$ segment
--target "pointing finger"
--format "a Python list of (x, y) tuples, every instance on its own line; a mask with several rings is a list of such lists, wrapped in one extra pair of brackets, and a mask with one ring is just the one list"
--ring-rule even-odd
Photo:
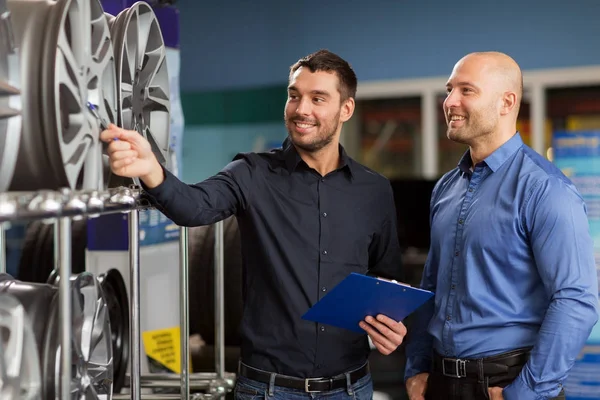
[(108, 142), (115, 139), (127, 141), (134, 144), (139, 144), (142, 137), (137, 131), (127, 130), (120, 128), (113, 124), (111, 124), (108, 129), (103, 131), (100, 136), (101, 140)]

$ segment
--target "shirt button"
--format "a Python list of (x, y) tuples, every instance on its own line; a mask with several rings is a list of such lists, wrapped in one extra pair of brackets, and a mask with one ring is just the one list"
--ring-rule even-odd
[(459, 219), (459, 224), (463, 224), (464, 222), (464, 220), (463, 219)]
[(455, 256), (459, 256), (459, 252), (457, 252), (459, 251), (455, 252)]
[(326, 290), (326, 287), (322, 287), (321, 291), (322, 289), (322, 292), (326, 292), (327, 288)]
[(325, 255), (327, 255), (327, 250), (323, 250), (323, 252), (321, 252)]
[(327, 213), (325, 212), (324, 211), (322, 215), (324, 216), (322, 217), (327, 217)]
[(323, 333), (325, 331), (325, 327), (323, 326), (322, 325), (320, 329)]
[(322, 177), (321, 182), (325, 182), (325, 179), (323, 178)]
[(451, 284), (451, 288), (453, 291), (456, 287), (457, 286), (453, 284), (452, 286)]
[(447, 321), (451, 321), (451, 317), (449, 314), (446, 318)]
[(469, 188), (468, 190), (469, 192), (473, 192), (473, 188)]

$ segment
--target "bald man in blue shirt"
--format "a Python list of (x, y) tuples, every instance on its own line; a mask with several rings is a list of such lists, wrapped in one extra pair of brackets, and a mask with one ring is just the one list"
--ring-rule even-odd
[(422, 287), (436, 292), (435, 300), (418, 310), (407, 346), (406, 384), (410, 399), (515, 400), (564, 399), (563, 383), (598, 319), (598, 280), (585, 203), (572, 182), (555, 166), (524, 144), (515, 127), (523, 91), (521, 70), (513, 59), (501, 52), (470, 53), (457, 63), (447, 83), (447, 97), (443, 106), (448, 127), (447, 134), (450, 140), (470, 146), (457, 167), (443, 176), (434, 189), (430, 203), (431, 245), (422, 280)]

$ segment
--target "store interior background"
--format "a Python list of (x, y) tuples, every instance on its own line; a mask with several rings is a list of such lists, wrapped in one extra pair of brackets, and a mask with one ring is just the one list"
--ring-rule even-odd
[[(452, 2), (433, 0), (419, 2), (374, 0), (280, 2), (272, 0), (250, 3), (239, 1), (211, 4), (188, 0), (179, 0), (181, 26), (181, 93), (185, 124), (180, 175), (186, 182), (195, 182), (216, 173), (240, 151), (258, 151), (278, 146), (286, 136), (283, 115), (289, 66), (300, 57), (323, 47), (335, 52), (351, 62), (359, 79), (357, 108), (353, 119), (344, 127), (342, 142), (352, 157), (397, 182), (396, 191), (410, 191), (413, 195), (397, 199), (400, 217), (406, 216), (407, 230), (414, 233), (401, 236), (416, 243), (405, 243), (407, 247), (428, 245), (427, 232), (414, 227), (427, 223), (428, 195), (434, 181), (457, 163), (465, 148), (447, 140), (441, 105), (444, 99), (445, 81), (457, 61), (468, 52), (492, 50), (506, 52), (520, 64), (527, 80), (528, 72), (600, 66), (600, 2), (589, 0), (576, 1), (569, 5), (559, 0), (541, 1), (508, 0), (501, 3), (471, 0)], [(548, 153), (554, 130), (600, 128), (600, 75), (594, 85), (560, 87), (546, 91), (544, 142), (540, 152)], [(370, 89), (368, 99), (361, 88), (381, 82), (410, 82), (435, 79), (440, 81), (432, 124), (436, 132), (435, 140), (423, 141), (422, 100), (420, 94), (386, 94), (379, 97)], [(532, 145), (530, 93), (526, 92), (519, 120), (519, 129), (526, 143)], [(422, 155), (435, 146), (435, 167), (431, 167)]]
[[(600, 3), (596, 0), (577, 0), (569, 4), (561, 0), (538, 1), (507, 0), (502, 2), (469, 0), (456, 2), (436, 1), (345, 0), (286, 2), (274, 0), (255, 2), (232, 1), (213, 3), (182, 0), (178, 2), (181, 25), (181, 89), (185, 123), (181, 177), (188, 182), (194, 182), (214, 174), (241, 151), (258, 151), (278, 146), (286, 136), (283, 114), (289, 66), (299, 58), (320, 48), (328, 48), (350, 61), (359, 79), (357, 109), (352, 121), (345, 126), (341, 139), (350, 155), (393, 180), (400, 225), (400, 236), (404, 246), (407, 280), (417, 285), (428, 246), (428, 202), (432, 185), (439, 176), (456, 165), (465, 148), (445, 138), (445, 124), (441, 110), (445, 81), (457, 61), (468, 52), (492, 50), (506, 52), (520, 64), (526, 79), (530, 71), (600, 66)], [(600, 129), (600, 71), (594, 84), (581, 86), (577, 84), (547, 90), (543, 151), (549, 158), (553, 131), (573, 129)], [(361, 88), (381, 81), (417, 81), (440, 78), (435, 121), (437, 160), (434, 170), (424, 165), (422, 131), (422, 100), (419, 95), (386, 95), (379, 98), (370, 92), (368, 98), (361, 98)], [(404, 398), (402, 384), (403, 348), (393, 357), (371, 356), (378, 369), (375, 379), (376, 386), (393, 398)], [(519, 128), (526, 143), (532, 145), (530, 119), (531, 93), (526, 93), (519, 120)]]
[[(509, 0), (500, 2), (470, 0), (457, 2), (433, 0), (426, 1), (352, 0), (285, 2), (270, 0), (255, 2), (232, 1), (209, 4), (192, 0), (180, 0), (177, 4), (180, 11), (181, 31), (181, 91), (186, 125), (183, 150), (183, 179), (191, 182), (207, 177), (220, 169), (238, 151), (249, 151), (279, 143), (286, 136), (282, 121), (289, 66), (302, 56), (321, 48), (330, 49), (350, 61), (359, 79), (358, 98), (361, 94), (361, 84), (384, 80), (400, 80), (448, 76), (458, 58), (472, 51), (495, 50), (506, 52), (518, 62), (524, 71), (542, 69), (600, 65), (600, 2), (593, 0), (578, 0), (568, 5), (561, 0), (538, 1)], [(409, 106), (419, 99), (390, 99), (389, 103), (397, 102), (397, 121), (409, 125), (418, 120), (418, 107)], [(419, 167), (409, 168), (399, 165), (383, 167), (389, 175), (419, 177)], [(370, 143), (366, 129), (351, 133), (360, 136), (362, 144), (351, 155), (361, 160)], [(397, 146), (396, 161), (414, 157), (409, 146)], [(444, 166), (449, 167), (455, 162), (456, 152), (440, 151)], [(409, 141), (418, 138), (417, 131), (403, 134)], [(360, 106), (354, 119), (361, 119)], [(594, 97), (597, 112), (599, 95)]]

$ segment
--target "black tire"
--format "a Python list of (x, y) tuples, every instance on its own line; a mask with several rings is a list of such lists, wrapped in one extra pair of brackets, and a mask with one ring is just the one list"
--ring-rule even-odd
[[(214, 345), (215, 316), (214, 309), (214, 225), (193, 228), (189, 230), (189, 261), (190, 275), (189, 283), (190, 309), (190, 334), (200, 334), (207, 345)], [(239, 332), (243, 306), (242, 293), (242, 266), (240, 234), (236, 218), (231, 217), (224, 220), (224, 226), (225, 300), (225, 346), (239, 346), (241, 342)]]
[(42, 221), (34, 221), (27, 225), (24, 237), (21, 257), (17, 274), (17, 279), (26, 282), (34, 282), (34, 273), (36, 269), (34, 266), (37, 265), (36, 250), (39, 247), (37, 242), (40, 236), (40, 231), (43, 225)]
[[(27, 227), (23, 244), (22, 254), (17, 275), (17, 279), (24, 282), (45, 283), (47, 282), (54, 268), (54, 226), (51, 224), (45, 224), (39, 221), (34, 221)], [(85, 252), (87, 244), (87, 219), (72, 221), (71, 227), (72, 243), (71, 254), (72, 270), (72, 274), (78, 274), (85, 271)]]
[(124, 387), (129, 357), (130, 346), (129, 339), (130, 328), (129, 323), (129, 301), (125, 283), (122, 275), (117, 269), (111, 269), (105, 273), (98, 276), (104, 294), (108, 309), (112, 338), (113, 369), (113, 393), (120, 393), (122, 388)]

